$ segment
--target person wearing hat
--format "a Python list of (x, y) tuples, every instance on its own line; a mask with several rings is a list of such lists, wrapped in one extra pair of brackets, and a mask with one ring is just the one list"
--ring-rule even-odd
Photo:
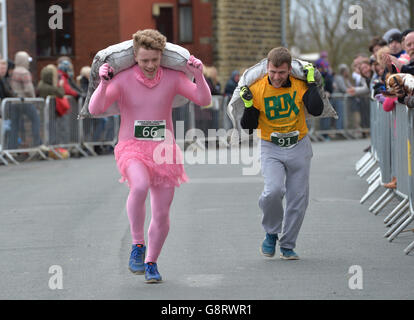
[[(32, 80), (32, 75), (30, 71), (30, 64), (33, 60), (27, 52), (23, 51), (20, 51), (15, 54), (15, 61), (14, 59), (15, 68), (12, 74), (10, 84), (13, 91), (18, 98), (36, 98), (35, 89)], [(20, 127), (20, 118), (23, 113), (31, 122), (32, 126), (32, 145), (37, 146), (41, 145), (40, 128), (40, 120), (39, 113), (35, 105), (28, 103), (23, 103), (13, 108), (13, 112), (11, 114), (11, 121), (13, 130), (14, 130), (9, 141), (9, 149), (18, 147), (18, 138), (19, 130), (24, 130), (24, 127)]]
[(389, 55), (385, 58), (385, 62), (387, 66), (388, 69), (392, 68), (394, 74), (395, 73), (397, 72), (413, 74), (414, 76), (414, 32), (410, 32), (405, 36), (404, 43), (404, 47), (407, 52), (407, 54), (409, 58), (409, 62), (405, 63), (399, 59), (395, 58), (393, 55)]
[(78, 97), (83, 95), (83, 94), (80, 88), (78, 88), (72, 79), (74, 74), (73, 71), (73, 67), (72, 63), (68, 60), (64, 59), (58, 62), (58, 70), (59, 82), (63, 80), (63, 86), (65, 93), (65, 95), (69, 95), (78, 98)]
[(402, 41), (402, 34), (400, 33), (395, 33), (389, 36), (388, 45), (390, 49), (391, 53), (391, 55), (397, 58), (397, 59), (402, 58), (407, 58), (407, 63), (409, 59), (409, 57), (405, 55), (407, 54), (403, 48)]

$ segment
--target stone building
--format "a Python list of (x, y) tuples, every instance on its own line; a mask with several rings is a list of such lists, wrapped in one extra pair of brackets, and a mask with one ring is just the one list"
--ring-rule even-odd
[[(237, 70), (241, 71), (255, 64), (266, 56), (268, 52), (272, 48), (283, 45), (283, 34), (287, 29), (285, 24), (284, 31), (283, 28), (281, 9), (285, 8), (285, 17), (286, 17), (289, 11), (289, 1), (277, 0), (217, 0), (213, 2), (213, 31), (214, 39), (213, 60), (220, 76), (220, 82), (225, 84), (233, 70)], [(284, 18), (287, 24), (288, 19)]]

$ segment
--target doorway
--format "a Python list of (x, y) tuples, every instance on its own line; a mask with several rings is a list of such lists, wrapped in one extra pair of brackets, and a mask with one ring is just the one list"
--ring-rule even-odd
[(156, 26), (157, 30), (167, 37), (167, 41), (170, 42), (174, 42), (173, 23), (173, 8), (171, 7), (161, 7), (160, 9), (160, 13), (156, 20)]

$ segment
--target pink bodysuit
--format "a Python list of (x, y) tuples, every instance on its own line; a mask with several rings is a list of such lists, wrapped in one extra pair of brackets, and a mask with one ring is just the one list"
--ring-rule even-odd
[[(101, 82), (90, 99), (89, 112), (96, 115), (104, 112), (116, 101), (120, 109), (121, 121), (118, 142), (115, 148), (115, 159), (123, 180), (127, 179), (130, 190), (127, 202), (127, 209), (133, 244), (144, 244), (145, 200), (150, 189), (152, 217), (148, 232), (148, 253), (144, 262), (156, 262), (169, 230), (169, 210), (174, 194), (174, 188), (187, 180), (183, 164), (181, 151), (173, 137), (164, 141), (149, 141), (137, 140), (134, 135), (134, 121), (139, 120), (166, 120), (166, 129), (173, 134), (172, 111), (172, 103), (175, 95), (179, 94), (201, 106), (209, 105), (211, 101), (210, 90), (200, 69), (194, 71), (195, 83), (191, 82), (184, 73), (165, 68), (159, 67), (156, 77), (152, 80), (145, 77), (138, 65), (119, 73), (111, 80)], [(166, 149), (172, 149), (177, 160), (172, 163), (158, 163), (154, 161), (153, 152), (162, 143), (167, 144)]]

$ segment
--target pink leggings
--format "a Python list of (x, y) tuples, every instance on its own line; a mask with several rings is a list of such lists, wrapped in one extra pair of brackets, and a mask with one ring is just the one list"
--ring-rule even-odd
[(148, 231), (148, 240), (147, 253), (145, 262), (156, 262), (160, 253), (169, 231), (170, 220), (169, 219), (169, 210), (173, 199), (175, 188), (163, 186), (150, 186), (150, 177), (146, 166), (138, 160), (131, 160), (126, 171), (130, 190), (127, 202), (127, 212), (129, 220), (133, 244), (145, 244), (144, 234), (145, 214), (145, 203), (148, 192), (150, 189), (150, 194), (152, 215), (150, 225)]

